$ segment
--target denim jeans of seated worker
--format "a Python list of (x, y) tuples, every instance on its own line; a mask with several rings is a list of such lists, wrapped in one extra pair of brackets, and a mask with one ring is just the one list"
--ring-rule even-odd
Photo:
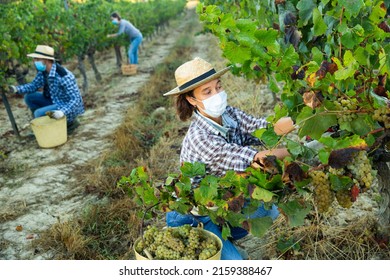
[[(208, 216), (194, 216), (190, 214), (183, 215), (175, 211), (171, 211), (166, 214), (166, 220), (167, 226), (171, 227), (175, 227), (180, 226), (185, 224), (189, 224), (195, 227), (198, 225), (198, 221), (203, 223), (203, 228), (217, 235), (221, 240), (223, 245), (221, 255), (221, 260), (242, 260), (243, 258), (237, 249), (229, 239), (223, 239), (222, 236), (221, 226), (214, 224)], [(261, 206), (253, 213), (249, 217), (251, 218), (270, 217), (274, 220), (278, 217), (279, 213), (276, 206), (272, 204), (272, 208), (268, 210)], [(231, 227), (231, 236), (233, 240), (239, 239), (247, 235), (248, 233), (246, 230), (240, 227)]]
[(54, 104), (53, 103), (50, 98), (46, 98), (43, 94), (39, 92), (35, 92), (35, 93), (24, 94), (24, 99), (26, 104), (33, 113), (34, 118), (36, 118), (44, 116), (46, 112), (51, 111), (58, 110), (58, 106)]

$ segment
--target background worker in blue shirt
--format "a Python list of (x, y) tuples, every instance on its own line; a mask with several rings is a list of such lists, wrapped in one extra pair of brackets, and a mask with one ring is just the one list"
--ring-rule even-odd
[(119, 14), (120, 13), (115, 12), (111, 14), (111, 20), (114, 25), (118, 25), (119, 29), (117, 33), (107, 35), (107, 37), (111, 38), (112, 37), (116, 37), (122, 34), (124, 34), (128, 37), (130, 41), (130, 45), (128, 51), (128, 55), (129, 63), (132, 64), (138, 64), (138, 49), (143, 39), (142, 33), (133, 24), (126, 20), (121, 18)]
[[(67, 119), (68, 133), (71, 133), (79, 124), (76, 117), (84, 112), (84, 106), (81, 94), (74, 76), (69, 70), (55, 62), (54, 53), (54, 49), (45, 45), (38, 45), (34, 53), (27, 54), (28, 57), (32, 57), (36, 68), (38, 72), (33, 81), (24, 85), (14, 86), (10, 86), (10, 92), (24, 94), (24, 98), (25, 102), (33, 114), (34, 118), (40, 117), (47, 114), (56, 119), (66, 116)], [(37, 91), (42, 88), (44, 91)]]

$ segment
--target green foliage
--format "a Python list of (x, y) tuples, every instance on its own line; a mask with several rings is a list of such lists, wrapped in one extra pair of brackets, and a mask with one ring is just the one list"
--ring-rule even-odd
[[(341, 129), (362, 136), (366, 135), (378, 125), (372, 118), (375, 106), (373, 100), (378, 97), (377, 91), (389, 78), (389, 43), (390, 33), (384, 26), (389, 27), (386, 18), (386, 8), (382, 1), (364, 1), (360, 0), (350, 1), (317, 1), (311, 0), (289, 1), (223, 1), (205, 1), (197, 7), (197, 11), (206, 28), (220, 39), (220, 45), (224, 55), (230, 62), (233, 67), (233, 73), (258, 81), (266, 79), (271, 90), (280, 94), (285, 108), (300, 127), (299, 136), (308, 135), (317, 140), (331, 126), (340, 125)], [(334, 107), (332, 103), (341, 97), (347, 99), (358, 98), (360, 107), (345, 112)], [(341, 120), (336, 116), (351, 113), (359, 115), (352, 123)], [(314, 92), (320, 99), (313, 107), (309, 100), (305, 100), (305, 93)], [(388, 89), (381, 93), (382, 98), (389, 98)]]
[(117, 186), (124, 189), (131, 198), (143, 207), (143, 212), (155, 207), (163, 211), (177, 211), (182, 214), (186, 214), (195, 209), (201, 215), (209, 215), (214, 223), (222, 225), (224, 238), (230, 236), (230, 226), (241, 226), (247, 229), (254, 235), (261, 237), (273, 224), (271, 217), (255, 218), (250, 218), (251, 214), (263, 203), (266, 207), (279, 200), (281, 209), (288, 219), (291, 226), (303, 225), (305, 215), (311, 210), (310, 206), (292, 200), (286, 203), (281, 200), (289, 196), (288, 186), (284, 185), (279, 174), (269, 181), (270, 175), (263, 171), (249, 168), (246, 177), (229, 170), (223, 178), (210, 175), (204, 176), (200, 181), (198, 186), (194, 187), (192, 180), (205, 174), (204, 165), (199, 163), (184, 163), (181, 169), (181, 174), (170, 174), (163, 184), (156, 185), (143, 167), (134, 168), (129, 176), (123, 176)]

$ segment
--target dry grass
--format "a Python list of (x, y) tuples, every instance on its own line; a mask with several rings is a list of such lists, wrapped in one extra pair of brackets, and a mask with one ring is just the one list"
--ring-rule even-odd
[(390, 251), (384, 235), (378, 231), (377, 219), (372, 216), (363, 216), (347, 226), (340, 226), (328, 224), (323, 220), (318, 220), (308, 221), (308, 224), (302, 227), (292, 228), (287, 227), (284, 218), (278, 219), (271, 230), (269, 231), (273, 233), (264, 238), (266, 239), (263, 249), (264, 258), (271, 259), (287, 259), (320, 260), (361, 260), (384, 259), (390, 259)]
[(129, 259), (131, 256), (131, 247), (135, 240), (139, 236), (140, 226), (140, 222), (136, 210), (137, 208), (129, 198), (125, 198), (112, 201), (106, 204), (90, 206), (81, 218), (72, 221), (58, 222), (42, 234), (40, 239), (34, 240), (33, 245), (40, 250), (47, 252), (54, 259)]
[(28, 210), (27, 206), (25, 202), (26, 201), (16, 201), (11, 204), (9, 204), (4, 207), (0, 210), (0, 223), (3, 223), (7, 221), (13, 220), (20, 216), (24, 215)]

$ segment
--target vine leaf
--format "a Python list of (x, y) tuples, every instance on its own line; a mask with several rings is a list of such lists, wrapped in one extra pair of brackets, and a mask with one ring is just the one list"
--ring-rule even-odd
[(304, 204), (303, 205), (296, 200), (293, 200), (286, 203), (283, 203), (279, 204), (279, 209), (283, 215), (287, 218), (288, 222), (291, 227), (300, 226), (304, 224), (304, 220), (307, 215), (311, 210), (312, 209), (310, 205)]
[(328, 161), (329, 166), (333, 167), (334, 168), (343, 168), (353, 161), (353, 159), (358, 151), (363, 150), (367, 147), (365, 146), (361, 146), (359, 147), (351, 147), (343, 149), (335, 150), (333, 150), (330, 154)]
[(313, 20), (314, 36), (318, 36), (322, 35), (326, 32), (327, 28), (327, 26), (324, 21), (320, 12), (317, 7), (313, 9)]
[(317, 92), (311, 91), (307, 91), (309, 92), (305, 92), (303, 96), (304, 103), (311, 108), (314, 109), (321, 106), (322, 105), (323, 97), (323, 96), (320, 91), (315, 91)]
[(206, 170), (205, 169), (205, 165), (201, 163), (197, 162), (194, 163), (184, 162), (181, 167), (180, 169), (183, 175), (189, 177), (193, 178), (191, 177), (201, 176), (205, 175)]
[(230, 60), (232, 63), (243, 64), (247, 61), (251, 59), (251, 49), (247, 47), (237, 45), (236, 43), (232, 42), (227, 42), (224, 49), (224, 54), (228, 60)]
[(255, 218), (248, 220), (248, 224), (249, 228), (248, 231), (254, 236), (258, 237), (262, 237), (272, 225), (273, 223), (272, 218), (268, 217), (262, 217), (260, 218)]
[(200, 186), (194, 190), (194, 195), (195, 201), (203, 205), (210, 205), (209, 203), (213, 201), (213, 199), (217, 196), (218, 192), (218, 178), (214, 176), (207, 176), (200, 182)]
[(299, 133), (299, 137), (309, 136), (314, 139), (319, 139), (322, 135), (328, 128), (337, 124), (337, 119), (336, 115), (330, 114), (314, 114), (313, 110), (309, 107), (307, 107), (302, 109), (301, 113), (297, 116), (297, 123), (300, 127)]
[(363, 0), (340, 0), (339, 3), (340, 6), (345, 8), (345, 16), (349, 19), (353, 18), (351, 17), (356, 17), (359, 13), (364, 4)]
[(240, 196), (236, 196), (229, 199), (227, 201), (228, 210), (236, 213), (240, 213), (245, 203), (245, 200), (242, 194), (238, 195)]
[(255, 187), (253, 190), (251, 197), (260, 201), (268, 202), (272, 201), (272, 199), (275, 194), (272, 192), (267, 190), (260, 187)]
[(334, 57), (332, 59), (337, 65), (338, 66), (338, 70), (334, 73), (336, 81), (337, 80), (345, 80), (349, 78), (354, 76), (355, 73), (359, 66), (358, 62), (356, 60), (353, 56), (352, 52), (348, 50), (349, 51), (346, 51), (343, 58), (344, 62), (344, 68), (338, 60), (338, 59)]
[(305, 173), (299, 165), (299, 164), (295, 162), (291, 162), (291, 163), (286, 164), (283, 176), (282, 177), (284, 182), (298, 182), (302, 181), (306, 177)]
[(346, 189), (350, 189), (353, 185), (354, 184), (351, 178), (347, 176), (338, 176), (333, 174), (329, 174), (330, 177), (331, 189), (337, 192), (338, 191)]
[(313, 0), (302, 0), (297, 3), (297, 8), (299, 11), (299, 20), (302, 25), (306, 25), (308, 22), (312, 17), (312, 11), (317, 7)]

